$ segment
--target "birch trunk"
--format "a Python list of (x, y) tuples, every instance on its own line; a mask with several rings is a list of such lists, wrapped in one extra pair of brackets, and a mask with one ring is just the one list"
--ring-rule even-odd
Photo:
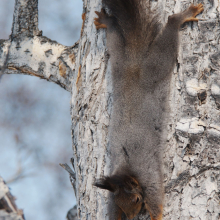
[[(108, 127), (111, 113), (112, 99), (111, 73), (108, 53), (106, 47), (106, 35), (104, 30), (97, 31), (92, 21), (96, 16), (95, 11), (101, 10), (101, 0), (84, 0), (83, 17), (83, 23), (80, 40), (71, 47), (66, 47), (43, 36), (38, 29), (38, 0), (16, 0), (12, 30), (9, 40), (0, 40), (0, 65), (6, 74), (16, 73), (36, 76), (56, 83), (71, 93), (72, 143), (76, 184), (77, 210), (79, 219), (108, 219), (108, 192), (93, 187), (92, 183), (102, 175), (109, 175), (109, 166), (111, 162), (108, 156), (111, 149), (108, 143)], [(220, 138), (220, 62), (219, 30), (220, 24), (219, 18), (220, 4), (218, 0), (203, 0), (205, 11), (198, 17), (202, 18), (198, 23), (190, 23), (184, 26), (180, 32), (182, 39), (177, 64), (173, 74), (170, 97), (171, 113), (171, 120), (167, 128), (168, 132), (167, 144), (164, 148), (164, 177), (165, 191), (164, 220), (176, 219), (215, 220), (220, 219), (220, 152), (219, 148)], [(181, 11), (189, 5), (191, 1), (165, 1), (159, 0), (153, 3), (160, 5), (159, 9), (163, 15), (162, 22), (166, 22), (168, 15)], [(147, 219), (143, 215), (140, 219)]]

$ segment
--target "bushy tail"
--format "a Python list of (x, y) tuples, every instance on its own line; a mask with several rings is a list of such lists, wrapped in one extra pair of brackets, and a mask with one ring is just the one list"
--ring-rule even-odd
[(145, 41), (145, 45), (148, 44), (148, 45), (153, 41), (160, 31), (161, 27), (159, 20), (159, 16), (150, 10), (150, 5), (146, 3), (146, 0), (103, 0), (103, 4), (107, 7), (111, 15), (115, 17), (120, 27), (123, 32), (125, 39), (131, 39), (133, 43), (135, 37), (135, 41)]

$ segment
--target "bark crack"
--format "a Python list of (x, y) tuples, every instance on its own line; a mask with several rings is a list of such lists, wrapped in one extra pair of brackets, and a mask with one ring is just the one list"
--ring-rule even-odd
[(192, 178), (195, 178), (199, 176), (203, 173), (207, 171), (208, 170), (213, 170), (220, 171), (220, 165), (215, 166), (211, 165), (209, 166), (202, 166), (199, 171), (195, 174), (194, 175), (190, 175), (190, 170), (187, 170), (181, 173), (175, 180), (171, 180), (165, 187), (165, 191), (166, 193), (170, 193), (176, 186), (178, 186), (182, 187), (189, 183)]

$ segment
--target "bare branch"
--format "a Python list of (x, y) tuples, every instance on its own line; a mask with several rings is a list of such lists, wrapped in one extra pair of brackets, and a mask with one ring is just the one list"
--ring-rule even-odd
[[(78, 43), (71, 47), (66, 47), (56, 42), (44, 37), (35, 36), (34, 38), (26, 38), (21, 41), (3, 41), (0, 45), (2, 47), (0, 51), (0, 65), (4, 71), (8, 74), (13, 74), (17, 73), (35, 76), (49, 81), (54, 82), (62, 87), (68, 91), (71, 91), (72, 81), (71, 80), (75, 70), (75, 57), (77, 56), (78, 48)], [(7, 60), (7, 66), (5, 61)], [(10, 52), (9, 49), (9, 44), (10, 46)], [(6, 65), (6, 67), (3, 66)]]
[[(60, 164), (62, 163), (58, 164), (63, 168), (69, 173), (70, 181), (73, 187), (75, 194), (76, 196), (76, 185), (75, 187), (76, 179), (76, 175), (74, 171), (70, 168), (68, 164), (64, 163), (66, 164)], [(70, 160), (72, 164), (72, 165), (74, 169), (74, 160), (72, 157), (71, 160)]]
[(11, 74), (15, 74), (15, 73), (35, 76), (56, 83), (68, 91), (71, 91), (72, 84), (72, 80), (75, 70), (75, 62), (78, 51), (78, 43), (71, 47), (67, 47), (60, 44), (45, 37), (42, 37), (42, 32), (38, 30), (38, 0), (16, 0), (14, 14), (11, 36), (9, 40), (0, 40), (0, 65), (1, 69), (0, 78), (4, 73)]

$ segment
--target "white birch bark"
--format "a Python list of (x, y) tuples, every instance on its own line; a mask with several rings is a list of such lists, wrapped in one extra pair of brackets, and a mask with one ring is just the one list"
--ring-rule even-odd
[[(101, 0), (84, 0), (85, 21), (82, 29), (80, 41), (71, 47), (67, 47), (42, 36), (38, 28), (38, 17), (37, 0), (16, 0), (12, 32), (10, 39), (0, 41), (0, 64), (2, 68), (6, 62), (5, 73), (9, 74), (13, 73), (33, 75), (57, 83), (72, 94), (71, 103), (72, 132), (74, 167), (76, 174), (76, 190), (78, 219), (109, 219), (107, 209), (108, 201), (107, 192), (93, 187), (92, 183), (102, 175), (109, 175), (109, 166), (111, 162), (108, 158), (110, 147), (108, 143), (108, 127), (111, 113), (112, 101), (111, 73), (107, 50), (105, 45), (106, 35), (104, 30), (97, 31), (92, 21), (96, 15), (94, 11), (101, 9)], [(170, 99), (171, 109), (171, 120), (168, 126), (168, 136), (164, 156), (164, 182), (166, 189), (164, 209), (164, 219), (175, 219), (215, 220), (220, 219), (220, 154), (219, 146), (220, 138), (220, 64), (219, 40), (220, 24), (219, 18), (220, 4), (218, 0), (203, 0), (205, 11), (199, 16), (202, 20), (197, 23), (191, 23), (184, 26), (180, 33), (182, 37), (178, 60), (172, 79)], [(189, 5), (191, 1), (164, 1), (160, 0), (154, 4), (159, 4), (165, 23), (168, 15), (181, 11)], [(138, 219), (146, 219), (145, 216)]]

